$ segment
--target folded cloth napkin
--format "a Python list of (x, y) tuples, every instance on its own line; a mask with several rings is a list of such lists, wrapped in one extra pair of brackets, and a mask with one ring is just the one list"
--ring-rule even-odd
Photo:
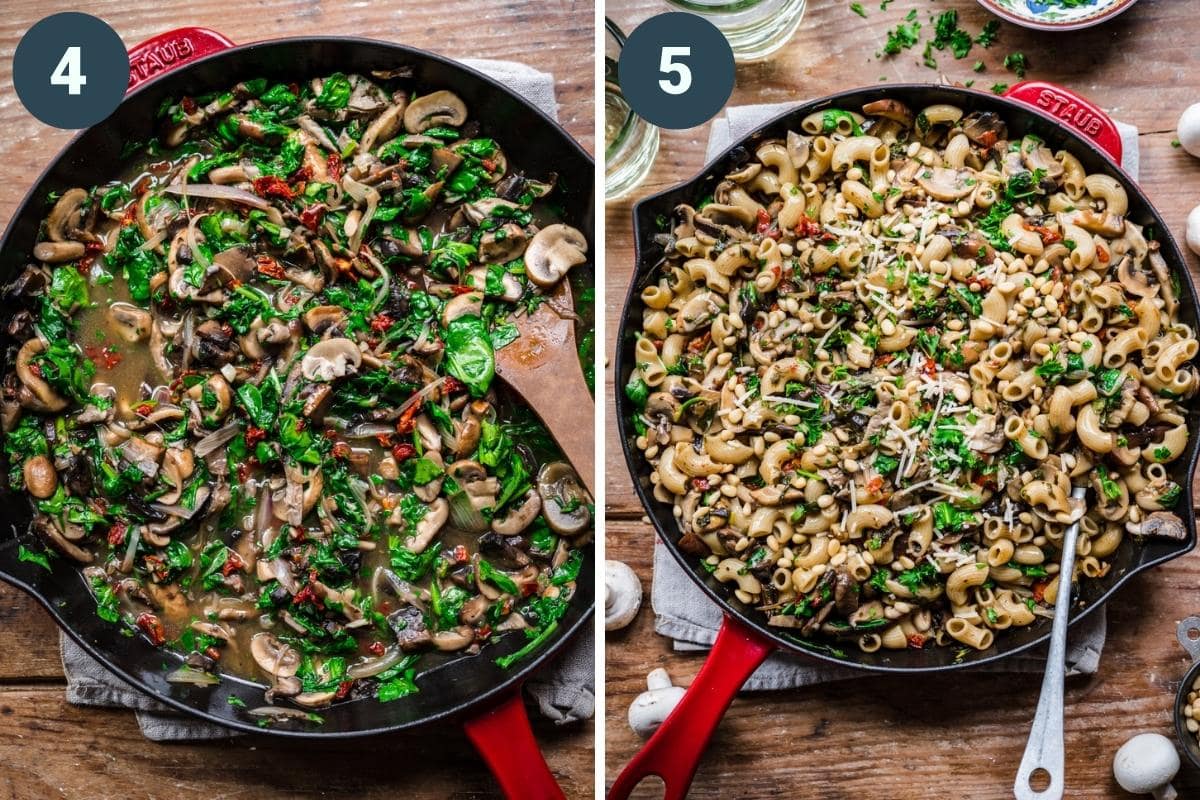
[[(235, 735), (232, 731), (176, 712), (123, 682), (92, 658), (70, 638), (60, 634), (60, 649), (67, 682), (67, 701), (75, 705), (82, 705), (129, 708), (134, 710), (143, 735), (154, 741), (199, 741)], [(526, 687), (544, 715), (559, 725), (590, 718), (594, 715), (594, 637), (585, 629), (559, 658), (530, 679)], [(523, 97), (553, 118), (558, 118), (554, 76), (517, 62), (480, 59), (465, 59), (461, 62), (491, 77)]]
[[(680, 567), (656, 536), (651, 601), (656, 616), (655, 627), (657, 632), (672, 639), (674, 648), (682, 652), (711, 648), (722, 620), (722, 612)], [(790, 653), (780, 653), (771, 656), (742, 687), (747, 690), (769, 690), (791, 688), (863, 676), (863, 671), (828, 664)], [(732, 143), (754, 132), (762, 125), (796, 104), (794, 103), (727, 107), (724, 117), (713, 120), (706, 152), (706, 161), (711, 161)], [(1097, 671), (1106, 636), (1105, 608), (1094, 611), (1071, 632), (1066, 657), (1067, 675), (1093, 674)], [(1045, 655), (1027, 653), (980, 667), (980, 671), (1041, 673), (1044, 669)], [(1138, 132), (1136, 127), (1117, 121), (1123, 145), (1122, 167), (1136, 180), (1139, 168)]]

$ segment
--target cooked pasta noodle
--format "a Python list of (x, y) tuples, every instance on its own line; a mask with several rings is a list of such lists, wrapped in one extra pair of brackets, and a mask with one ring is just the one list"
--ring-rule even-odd
[[(752, 160), (718, 183), (707, 205), (677, 207), (663, 260), (640, 295), (646, 307), (627, 393), (637, 408), (638, 445), (653, 465), (654, 496), (674, 505), (682, 549), (702, 556), (738, 599), (761, 608), (772, 625), (853, 643), (866, 652), (940, 645), (987, 649), (1001, 632), (1052, 615), (1064, 530), (1080, 522), (1077, 580), (1104, 576), (1118, 547), (1134, 535), (1182, 536), (1182, 523), (1170, 510), (1182, 493), (1163, 465), (1183, 455), (1189, 439), (1182, 402), (1197, 393), (1196, 334), (1177, 317), (1178, 297), (1155, 239), (1129, 218), (1126, 188), (1113, 176), (1087, 173), (1080, 160), (1029, 135), (1012, 140), (998, 115), (937, 104), (917, 113), (886, 99), (855, 113), (835, 110), (810, 115), (785, 140), (760, 143)], [(1091, 487), (1087, 500), (1071, 498), (1072, 483)]]

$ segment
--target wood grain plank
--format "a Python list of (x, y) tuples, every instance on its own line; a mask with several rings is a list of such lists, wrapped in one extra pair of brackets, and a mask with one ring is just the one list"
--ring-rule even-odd
[[(744, 694), (735, 701), (706, 754), (691, 794), (695, 798), (884, 798), (902, 800), (935, 797), (985, 799), (1011, 797), (1011, 787), (1037, 699), (1040, 678), (960, 673), (911, 679), (874, 676), (795, 691)], [(941, 69), (952, 80), (976, 79), (980, 86), (1017, 80), (1000, 65), (1006, 52), (1025, 51), (1032, 77), (1060, 82), (1076, 89), (1140, 130), (1141, 184), (1180, 240), (1188, 212), (1200, 197), (1200, 163), (1170, 144), (1177, 115), (1198, 96), (1200, 56), (1184, 29), (1187, 9), (1171, 0), (1144, 0), (1118, 21), (1069, 36), (1054, 36), (1002, 25), (1000, 43), (957, 62), (947, 53), (937, 54)], [(1194, 554), (1132, 580), (1110, 607), (1109, 638), (1099, 675), (1067, 683), (1068, 796), (1075, 798), (1127, 798), (1111, 780), (1109, 763), (1117, 747), (1133, 732), (1157, 731), (1173, 737), (1170, 705), (1188, 660), (1174, 640), (1175, 622), (1200, 608), (1200, 556)], [(924, 25), (928, 14), (955, 7), (963, 26), (976, 32), (989, 16), (973, 0), (896, 0), (885, 14), (876, 2), (864, 2), (867, 20), (850, 13), (849, 3), (811, 3), (799, 33), (773, 62), (739, 67), (731, 105), (798, 101), (867, 84), (938, 80), (938, 73), (921, 66), (920, 47), (883, 62), (874, 57), (888, 30), (916, 8)], [(641, 743), (626, 725), (626, 711), (652, 668), (664, 666), (685, 686), (699, 669), (703, 655), (673, 653), (667, 640), (653, 633), (653, 615), (647, 608), (629, 629), (609, 636), (606, 651), (606, 772), (609, 783)], [(630, 224), (633, 201), (690, 178), (702, 168), (708, 125), (684, 131), (663, 131), (660, 155), (647, 181), (627, 200), (607, 204), (606, 340), (611, 354), (621, 310), (634, 265)], [(630, 563), (650, 591), (653, 533), (634, 494), (611, 419), (611, 400), (607, 438), (607, 557)], [(627, 31), (664, 8), (655, 0), (608, 0), (606, 13)], [(1183, 796), (1200, 796), (1200, 775), (1186, 763), (1177, 785)], [(987, 69), (979, 76), (969, 69), (977, 57)], [(609, 363), (606, 392), (615, 392)]]
[[(205, 798), (344, 797), (488, 798), (500, 796), (480, 760), (457, 729), (437, 728), (413, 737), (386, 737), (322, 747), (314, 759), (314, 745), (289, 745), (262, 737), (199, 745), (157, 745), (142, 739), (130, 712), (72, 708), (64, 703), (61, 684), (31, 685), (31, 681), (62, 681), (57, 630), (33, 600), (10, 588), (0, 586), (0, 800), (40, 800), (44, 798)], [(12, 88), (11, 59), (20, 36), (38, 19), (55, 12), (82, 8), (108, 21), (130, 46), (159, 32), (186, 25), (210, 26), (241, 42), (265, 38), (327, 34), (363, 36), (400, 42), (454, 57), (479, 57), (518, 60), (555, 75), (560, 122), (589, 150), (593, 147), (593, 3), (582, 0), (548, 0), (535, 6), (518, 2), (486, 3), (462, 0), (415, 3), (369, 3), (350, 0), (257, 0), (241, 4), (217, 0), (157, 0), (152, 4), (97, 0), (84, 4), (67, 0), (8, 0), (0, 17), (0, 176), (0, 225), (6, 225), (28, 185), (72, 135), (37, 123), (22, 109)], [(593, 797), (594, 758), (592, 724), (557, 727), (540, 720), (534, 725), (550, 764), (570, 798)]]
[[(460, 730), (451, 725), (432, 732), (312, 745), (257, 736), (194, 744), (157, 744), (142, 737), (131, 712), (74, 707), (67, 704), (59, 687), (11, 686), (0, 688), (0, 800), (40, 800), (53, 797), (111, 800), (138, 798), (361, 798), (369, 800), (407, 796), (469, 800), (498, 797), (492, 777)], [(534, 725), (550, 766), (569, 798), (592, 797), (593, 778), (592, 751), (582, 724), (566, 735), (542, 718)]]

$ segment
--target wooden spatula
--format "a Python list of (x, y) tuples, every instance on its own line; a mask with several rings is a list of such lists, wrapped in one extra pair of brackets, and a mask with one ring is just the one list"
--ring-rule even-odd
[[(589, 492), (594, 498), (594, 401), (585, 382), (578, 354), (573, 320), (559, 316), (549, 302), (540, 304), (531, 314), (518, 315), (513, 321), (521, 333), (516, 340), (496, 352), (496, 372), (542, 420)], [(558, 308), (574, 309), (573, 297), (569, 284), (564, 279), (549, 297)]]

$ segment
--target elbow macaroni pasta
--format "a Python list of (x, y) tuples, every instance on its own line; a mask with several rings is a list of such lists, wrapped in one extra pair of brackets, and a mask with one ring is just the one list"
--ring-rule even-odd
[[(1162, 466), (1182, 455), (1189, 440), (1182, 402), (1197, 393), (1196, 334), (1176, 316), (1178, 289), (1169, 286), (1157, 242), (1130, 219), (1127, 191), (1113, 176), (1091, 173), (1068, 151), (1052, 152), (1033, 135), (1011, 141), (998, 117), (939, 104), (914, 115), (896, 101), (879, 101), (856, 113), (836, 109), (809, 115), (786, 140), (762, 142), (753, 161), (719, 182), (707, 206), (678, 206), (664, 259), (641, 294), (645, 309), (628, 392), (637, 407), (638, 445), (652, 465), (655, 497), (674, 506), (683, 549), (705, 555), (715, 578), (778, 626), (797, 629), (801, 636), (850, 641), (866, 652), (940, 645), (989, 649), (998, 633), (1052, 615), (1064, 529), (1080, 522), (1078, 575), (1085, 580), (1106, 574), (1110, 558), (1130, 535), (1150, 534), (1179, 520), (1169, 510), (1182, 493)], [(1073, 483), (1093, 489), (1084, 502), (1070, 497)]]

